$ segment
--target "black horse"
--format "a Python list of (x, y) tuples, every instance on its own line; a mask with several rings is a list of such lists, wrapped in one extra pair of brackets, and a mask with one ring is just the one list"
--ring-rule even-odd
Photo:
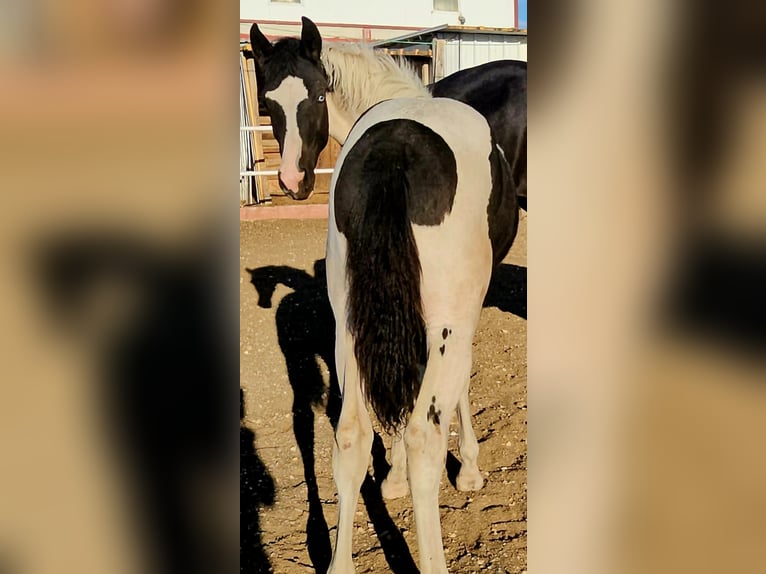
[(527, 62), (512, 60), (500, 60), (491, 62), (456, 72), (429, 86), (434, 97), (452, 98), (470, 105), (486, 118), (494, 135), (495, 140), (502, 149), (511, 168), (512, 179), (520, 208), (527, 209), (526, 165), (527, 161)]

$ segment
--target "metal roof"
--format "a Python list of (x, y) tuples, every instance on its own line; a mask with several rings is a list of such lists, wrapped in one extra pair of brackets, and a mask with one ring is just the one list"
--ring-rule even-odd
[(457, 26), (445, 24), (439, 26), (410, 33), (400, 36), (388, 39), (379, 40), (371, 44), (376, 47), (386, 45), (399, 44), (430, 43), (434, 35), (444, 33), (484, 34), (497, 35), (527, 36), (527, 30), (515, 28), (503, 28), (476, 26)]

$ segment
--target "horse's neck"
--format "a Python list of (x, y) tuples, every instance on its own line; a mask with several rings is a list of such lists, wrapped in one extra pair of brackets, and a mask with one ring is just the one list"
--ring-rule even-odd
[(330, 135), (342, 145), (354, 124), (365, 111), (382, 100), (405, 97), (430, 97), (430, 93), (414, 75), (400, 68), (390, 59), (377, 59), (369, 53), (346, 48), (335, 47), (323, 52), (323, 61), (331, 76), (337, 74), (331, 82), (334, 91), (329, 92), (327, 101)]
[(343, 145), (351, 129), (358, 118), (348, 111), (342, 108), (333, 93), (329, 93), (327, 99), (327, 103), (329, 119), (329, 128), (330, 136), (334, 139), (341, 145)]
[[(340, 98), (336, 97), (333, 93), (328, 93), (327, 102), (329, 125), (329, 133), (331, 137), (337, 141), (340, 145), (344, 144), (353, 126), (362, 114), (352, 112), (341, 105)], [(417, 93), (403, 93), (394, 97), (423, 97), (423, 94)]]

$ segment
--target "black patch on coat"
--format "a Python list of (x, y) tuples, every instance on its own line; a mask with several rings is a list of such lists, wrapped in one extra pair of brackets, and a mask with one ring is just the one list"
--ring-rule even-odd
[(445, 341), (448, 336), (449, 332), (447, 328), (444, 328), (442, 332), (442, 336)]
[(402, 185), (396, 190), (381, 190), (388, 196), (398, 193), (404, 197), (385, 204), (386, 209), (401, 209), (411, 223), (422, 225), (439, 225), (451, 211), (457, 187), (457, 168), (454, 154), (442, 137), (429, 128), (413, 120), (393, 119), (376, 124), (368, 129), (354, 145), (345, 158), (335, 189), (335, 215), (339, 230), (345, 235), (369, 207), (370, 194), (360, 192), (360, 186), (370, 185), (376, 181), (386, 182), (392, 179), (401, 181)]
[(504, 259), (513, 243), (517, 232), (519, 219), (518, 206), (517, 200), (511, 180), (510, 166), (503, 155), (497, 147), (493, 138), (491, 152), (489, 158), (491, 170), (492, 188), (487, 209), (490, 239), (493, 253), (493, 264), (495, 268)]
[(300, 103), (297, 110), (297, 121), (302, 144), (302, 150), (298, 164), (299, 170), (304, 170), (304, 178), (299, 185), (299, 192), (296, 199), (304, 199), (309, 196), (314, 187), (315, 179), (314, 169), (318, 162), (319, 155), (327, 144), (329, 137), (329, 121), (327, 108), (325, 102), (318, 103), (317, 99), (319, 94), (324, 94), (321, 87), (310, 89), (304, 80), (309, 95), (307, 100)]
[(286, 131), (286, 115), (280, 103), (265, 96), (263, 100), (271, 120), (272, 131), (278, 144), (280, 156), (282, 156)]
[(440, 346), (439, 350), (442, 356), (444, 355), (446, 346), (443, 344), (444, 345)]
[(334, 211), (338, 229), (348, 240), (346, 268), (349, 288), (348, 303), (349, 327), (354, 339), (354, 349), (366, 398), (384, 428), (396, 430), (407, 421), (419, 392), (421, 382), (419, 366), (426, 363), (427, 350), (420, 289), (421, 271), (417, 247), (412, 233), (412, 223), (435, 226), (450, 212), (456, 191), (457, 179), (455, 158), (443, 139), (428, 128), (411, 120), (390, 120), (371, 127), (349, 151), (340, 169), (335, 187)]
[(437, 412), (435, 402), (436, 398), (435, 395), (432, 399), (432, 403), (429, 408), (427, 415), (427, 420), (428, 420), (438, 427), (440, 424), (440, 416), (442, 411), (440, 409)]

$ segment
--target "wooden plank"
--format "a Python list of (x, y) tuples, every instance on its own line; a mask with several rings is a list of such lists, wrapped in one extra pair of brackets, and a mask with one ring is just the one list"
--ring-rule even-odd
[(431, 78), (430, 67), (428, 63), (424, 63), (421, 67), (421, 79), (424, 85), (427, 85), (431, 83)]
[(433, 49), (434, 83), (444, 78), (444, 56), (446, 45), (446, 40), (442, 39), (435, 39)]

